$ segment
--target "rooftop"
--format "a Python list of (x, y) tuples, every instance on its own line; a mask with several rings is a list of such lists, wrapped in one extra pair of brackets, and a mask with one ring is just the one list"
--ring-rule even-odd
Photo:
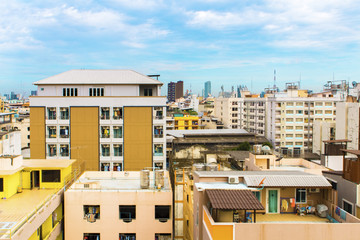
[(34, 85), (56, 85), (65, 84), (69, 85), (80, 84), (145, 84), (164, 85), (161, 82), (152, 78), (132, 70), (96, 70), (94, 69), (90, 70), (72, 70), (68, 71), (34, 82)]
[(59, 189), (34, 189), (32, 190), (25, 190), (24, 189), (22, 193), (18, 193), (7, 199), (0, 199), (0, 237), (8, 231), (8, 229), (17, 229), (21, 226), (22, 222), (44, 203), (48, 199), (56, 193)]
[(352, 154), (359, 156), (360, 156), (360, 150), (356, 150), (344, 149), (340, 149), (341, 151)]
[(212, 135), (210, 136), (217, 135), (246, 135), (248, 134), (253, 135), (243, 129), (199, 129), (197, 130), (167, 130), (167, 135), (170, 135), (175, 137), (180, 138), (187, 136), (207, 136)]
[[(150, 171), (150, 184), (148, 189), (142, 189), (140, 185), (140, 171), (112, 172), (114, 171), (109, 172), (93, 171), (88, 171), (83, 173), (80, 177), (67, 191), (75, 191), (79, 190), (84, 191), (131, 191), (155, 191), (170, 192), (171, 188), (169, 179), (168, 172), (164, 171), (164, 186), (160, 189), (156, 188), (154, 182), (154, 176), (152, 171)], [(83, 184), (88, 184), (89, 188), (85, 188)]]

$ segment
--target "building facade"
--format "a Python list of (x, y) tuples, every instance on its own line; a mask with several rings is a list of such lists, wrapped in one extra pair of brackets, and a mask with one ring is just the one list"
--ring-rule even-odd
[(85, 169), (90, 170), (115, 171), (127, 170), (140, 170), (146, 167), (165, 167), (166, 158), (165, 145), (165, 134), (166, 98), (160, 96), (160, 90), (162, 83), (149, 77), (130, 70), (72, 70), (34, 83), (38, 88), (38, 96), (30, 97), (30, 133), (31, 143), (30, 148), (31, 158), (42, 158), (51, 159), (56, 158), (67, 159), (74, 158), (85, 163)]
[(156, 173), (146, 170), (146, 176), (139, 172), (85, 172), (65, 193), (65, 239), (81, 240), (85, 239), (90, 240), (116, 239), (125, 240), (147, 239), (164, 240), (172, 240), (172, 192), (169, 177), (167, 172), (161, 171)]

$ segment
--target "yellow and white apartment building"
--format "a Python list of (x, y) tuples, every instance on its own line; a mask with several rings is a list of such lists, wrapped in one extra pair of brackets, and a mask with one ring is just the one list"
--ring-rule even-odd
[(59, 240), (63, 239), (63, 218), (64, 214), (63, 209), (63, 198), (64, 190), (80, 173), (80, 169), (74, 166), (75, 160), (67, 160), (55, 159), (51, 161), (40, 159), (23, 160), (22, 156), (11, 155), (0, 157), (0, 221), (0, 239), (15, 240), (37, 240), (41, 239), (48, 240)]
[(149, 167), (165, 168), (166, 163), (165, 136), (166, 97), (160, 96), (161, 82), (145, 75), (129, 70), (71, 70), (33, 83), (38, 87), (38, 96), (30, 97), (30, 118), (31, 158), (62, 159), (76, 159), (80, 162), (85, 162), (85, 169), (90, 170), (115, 171), (134, 171)]

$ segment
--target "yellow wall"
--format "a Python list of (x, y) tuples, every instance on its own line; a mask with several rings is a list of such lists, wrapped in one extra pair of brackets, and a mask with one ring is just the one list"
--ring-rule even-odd
[[(174, 117), (175, 123), (175, 129), (180, 130), (185, 130), (186, 127), (188, 127), (188, 130), (197, 129), (199, 128), (199, 117), (197, 116), (184, 116), (182, 117)], [(192, 125), (193, 120), (194, 121), (198, 124), (196, 125)], [(176, 123), (177, 120), (177, 125)]]
[(152, 167), (153, 146), (152, 145), (152, 107), (125, 107), (124, 110), (124, 171), (138, 171), (146, 167)]
[(39, 240), (39, 236), (37, 234), (37, 229), (28, 240)]
[(17, 191), (17, 190), (20, 185), (20, 173), (18, 172), (12, 175), (4, 175), (0, 176), (0, 178), (3, 178), (3, 192), (0, 192), (0, 198), (6, 197), (4, 198), (9, 198), (18, 192)]
[(52, 215), (50, 215), (45, 221), (42, 225), (42, 237), (45, 238), (52, 230)]
[(213, 240), (233, 240), (233, 226), (231, 225), (220, 225), (212, 224), (205, 210), (203, 211), (203, 215), (205, 222), (205, 223), (211, 235)]
[(80, 163), (85, 162), (85, 170), (95, 171), (99, 171), (99, 112), (98, 107), (70, 107), (70, 117), (71, 155), (71, 159), (77, 159)]
[(30, 180), (31, 172), (29, 171), (23, 171), (22, 174), (22, 188), (25, 189), (29, 189), (31, 188), (31, 184)]
[(301, 97), (308, 97), (308, 91), (306, 90), (298, 90), (298, 96)]
[(33, 159), (46, 159), (45, 152), (45, 107), (30, 107), (30, 136), (31, 140), (30, 149), (30, 157)]

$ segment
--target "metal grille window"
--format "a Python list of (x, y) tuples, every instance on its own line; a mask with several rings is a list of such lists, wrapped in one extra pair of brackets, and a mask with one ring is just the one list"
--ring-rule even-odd
[(115, 144), (113, 145), (114, 151), (114, 156), (121, 156), (123, 155), (122, 150), (122, 145), (120, 144)]
[(68, 157), (69, 155), (69, 145), (67, 144), (61, 144), (60, 147), (60, 156), (64, 157)]
[(122, 138), (122, 127), (120, 126), (113, 126), (113, 132), (114, 138)]
[(65, 107), (60, 107), (60, 119), (63, 120), (68, 120), (69, 118), (69, 108)]
[(123, 118), (122, 114), (123, 115), (122, 107), (114, 107), (113, 110), (113, 119), (116, 120), (122, 119)]
[(122, 218), (124, 222), (130, 222), (134, 219), (136, 219), (136, 206), (134, 205), (119, 205), (119, 217), (121, 220)]
[(110, 155), (110, 145), (108, 144), (102, 144), (101, 147), (102, 156), (105, 157), (111, 156)]

